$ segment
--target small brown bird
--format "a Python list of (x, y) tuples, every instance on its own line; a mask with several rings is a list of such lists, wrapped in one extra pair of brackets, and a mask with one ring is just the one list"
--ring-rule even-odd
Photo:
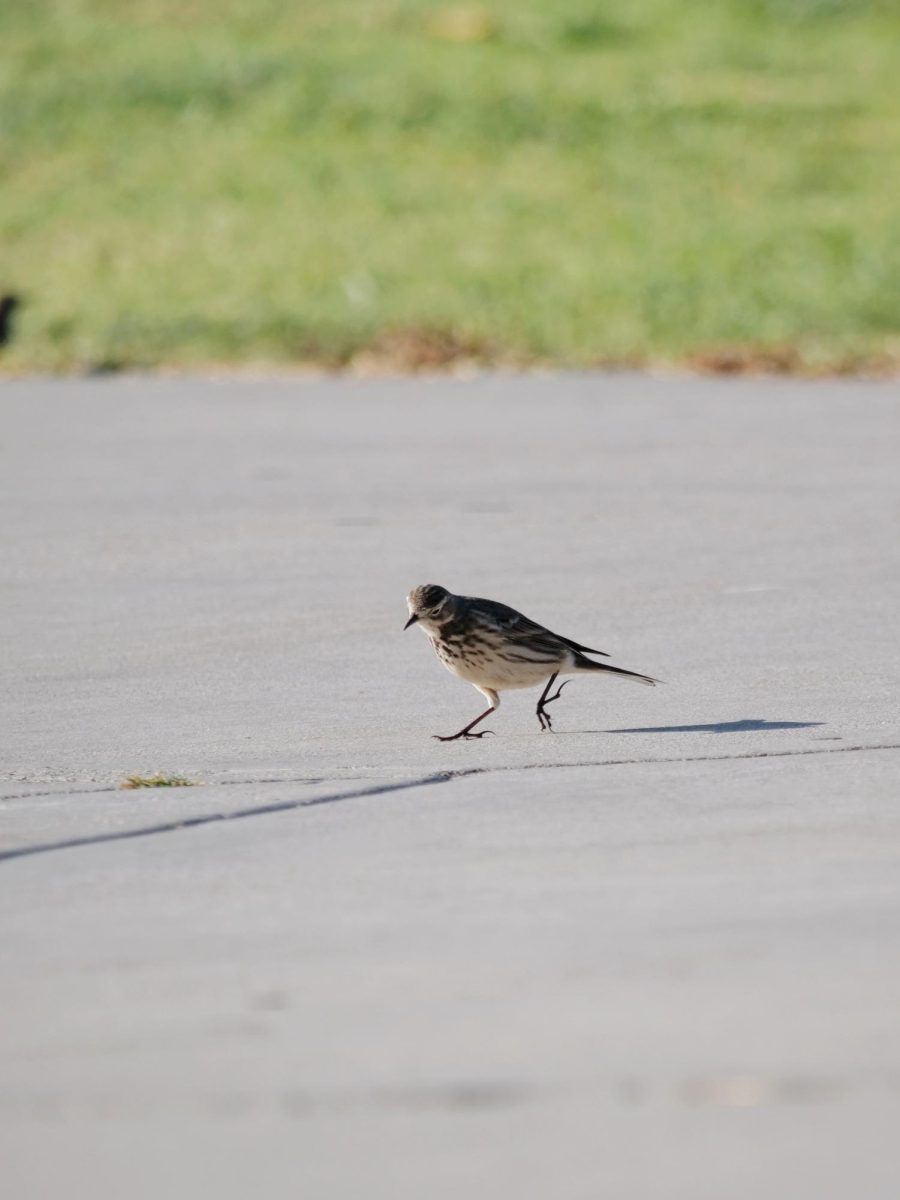
[(410, 591), (407, 601), (410, 616), (404, 629), (417, 622), (430, 639), (438, 658), (451, 672), (471, 683), (488, 700), (490, 707), (457, 733), (449, 736), (433, 735), (442, 741), (483, 737), (489, 730), (472, 733), (473, 728), (499, 707), (501, 690), (531, 687), (547, 681), (536, 708), (541, 730), (553, 730), (546, 705), (558, 699), (566, 679), (553, 695), (548, 694), (560, 673), (599, 672), (653, 686), (659, 681), (641, 674), (591, 660), (586, 655), (609, 656), (556, 634), (510, 607), (487, 599), (454, 595), (438, 585), (425, 584)]

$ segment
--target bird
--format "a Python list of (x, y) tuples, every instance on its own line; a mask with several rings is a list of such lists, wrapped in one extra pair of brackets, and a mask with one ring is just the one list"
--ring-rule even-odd
[(449, 736), (433, 735), (439, 741), (478, 739), (493, 730), (472, 730), (499, 707), (501, 690), (531, 687), (546, 682), (535, 709), (542, 731), (552, 731), (552, 722), (545, 706), (559, 699), (565, 680), (551, 696), (551, 690), (559, 675), (580, 672), (598, 672), (652, 686), (660, 681), (649, 676), (592, 660), (587, 655), (609, 657), (608, 653), (587, 647), (555, 633), (503, 603), (476, 597), (456, 595), (439, 585), (427, 584), (416, 587), (406, 597), (409, 614), (404, 630), (417, 623), (430, 640), (437, 657), (448, 670), (475, 686), (491, 706), (458, 732)]

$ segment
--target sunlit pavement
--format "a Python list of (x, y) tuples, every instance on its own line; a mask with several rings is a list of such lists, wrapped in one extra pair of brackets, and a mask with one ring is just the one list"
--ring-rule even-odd
[[(895, 1133), (900, 1107), (900, 723), (899, 390), (897, 384), (496, 375), (465, 380), (102, 380), (6, 383), (0, 389), (3, 684), (0, 706), (0, 1183), (6, 1198), (71, 1197), (504, 1197), (631, 1200), (894, 1199), (899, 1161)], [(666, 683), (655, 690), (577, 677), (554, 708), (555, 734), (540, 734), (532, 692), (509, 693), (481, 742), (437, 743), (479, 712), (480, 696), (442, 670), (418, 631), (401, 632), (408, 588), (425, 581), (502, 600)], [(195, 787), (119, 790), (126, 775), (187, 778)]]

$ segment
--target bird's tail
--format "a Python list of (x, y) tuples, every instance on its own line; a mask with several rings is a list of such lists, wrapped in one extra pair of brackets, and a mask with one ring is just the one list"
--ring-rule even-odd
[(602, 663), (595, 662), (582, 655), (576, 655), (574, 665), (576, 670), (599, 671), (634, 680), (646, 685), (654, 686), (661, 681), (648, 676), (621, 668)]

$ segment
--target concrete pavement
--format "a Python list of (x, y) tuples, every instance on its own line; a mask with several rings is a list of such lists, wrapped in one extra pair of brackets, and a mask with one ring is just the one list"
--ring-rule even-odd
[[(900, 983), (898, 517), (900, 428), (897, 385), (594, 377), (490, 377), (462, 381), (118, 380), (5, 384), (0, 392), (4, 677), (0, 708), (0, 1065), (0, 1181), (5, 1195), (232, 1195), (617, 1197), (894, 1196), (900, 1068), (896, 997)], [(441, 670), (419, 632), (402, 633), (405, 591), (424, 581), (494, 597), (667, 683), (655, 689), (576, 678), (555, 707), (556, 735), (539, 734), (532, 692), (510, 693), (480, 743), (435, 743), (479, 711), (479, 695)], [(201, 787), (122, 792), (114, 786), (126, 773), (185, 774)]]

